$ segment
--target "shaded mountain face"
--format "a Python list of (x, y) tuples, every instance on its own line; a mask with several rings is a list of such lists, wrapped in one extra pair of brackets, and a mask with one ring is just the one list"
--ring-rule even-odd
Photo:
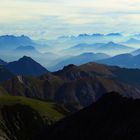
[(96, 53), (98, 54), (92, 53), (83, 53), (83, 54), (76, 56), (74, 56), (60, 62), (54, 66), (50, 68), (53, 72), (54, 71), (61, 69), (65, 66), (69, 65), (70, 64), (78, 65), (82, 65), (82, 64), (94, 61), (105, 59), (109, 58), (109, 55), (108, 55), (101, 53)]
[(48, 127), (53, 124), (57, 121), (63, 118), (67, 113), (65, 109), (58, 105), (52, 102), (45, 102), (37, 100), (30, 99), (22, 97), (2, 96), (0, 96), (0, 139), (3, 140), (31, 140), (35, 134), (45, 127)]
[(54, 101), (65, 105), (68, 109), (72, 111), (76, 111), (91, 104), (96, 101), (103, 95), (108, 92), (116, 91), (117, 92), (124, 96), (136, 98), (140, 98), (140, 81), (138, 77), (140, 77), (140, 70), (122, 69), (118, 67), (111, 67), (104, 65), (93, 63), (89, 63), (79, 66), (71, 65), (64, 67), (64, 69), (53, 73), (49, 73), (40, 77), (30, 77), (18, 76), (1, 84), (2, 87), (11, 95), (19, 95), (28, 97), (33, 98), (42, 99), (46, 99)]
[(118, 55), (104, 60), (102, 60), (100, 61), (99, 59), (98, 63), (106, 64), (110, 65), (114, 65), (127, 68), (140, 68), (140, 63), (139, 58), (140, 60), (140, 55), (132, 56), (134, 55), (128, 54), (120, 54), (122, 55)]
[(76, 113), (57, 123), (49, 129), (44, 130), (39, 136), (40, 137), (36, 137), (36, 140), (39, 138), (42, 140), (54, 140), (58, 139), (65, 140), (70, 140), (74, 139), (74, 140), (78, 139), (83, 140), (88, 140), (92, 139), (97, 140), (101, 139), (110, 140), (127, 139), (132, 140), (136, 140), (140, 139), (140, 135), (139, 131), (140, 127), (140, 100), (135, 100), (127, 98), (123, 98), (123, 97), (116, 93), (109, 93), (111, 94), (107, 94), (98, 101), (92, 105), (79, 112)]
[(14, 74), (10, 72), (6, 67), (5, 69), (5, 66), (0, 65), (0, 82), (2, 82), (6, 80), (10, 79), (15, 76)]
[(0, 60), (0, 65), (6, 65), (8, 63), (6, 62), (1, 59)]
[(45, 68), (31, 58), (26, 56), (24, 56), (24, 57), (20, 59), (17, 61), (11, 62), (6, 65), (6, 68), (10, 71), (16, 75), (31, 76), (38, 76), (44, 74), (48, 72), (46, 69), (47, 68)]

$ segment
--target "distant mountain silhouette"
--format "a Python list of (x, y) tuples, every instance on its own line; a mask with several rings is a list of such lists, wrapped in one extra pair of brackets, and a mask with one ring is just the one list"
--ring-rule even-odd
[(32, 46), (20, 46), (15, 49), (17, 51), (36, 51), (36, 49)]
[(24, 56), (24, 57), (20, 59), (17, 61), (11, 62), (6, 65), (6, 68), (10, 71), (16, 75), (32, 76), (38, 76), (44, 74), (48, 72), (45, 68), (31, 58), (26, 56)]
[(83, 54), (76, 56), (71, 57), (60, 62), (56, 65), (51, 68), (50, 69), (54, 71), (54, 70), (58, 70), (64, 68), (62, 67), (66, 66), (70, 64), (79, 65), (90, 62), (99, 60), (109, 58), (109, 56), (105, 54), (101, 53), (95, 53), (97, 54), (93, 53), (83, 53)]
[(27, 55), (34, 56), (35, 55), (39, 55), (37, 56), (41, 55), (41, 53), (37, 51), (35, 47), (31, 46), (21, 46), (17, 47), (14, 51), (16, 53), (18, 54), (16, 55), (22, 55), (20, 56)]
[(83, 51), (93, 51), (97, 53), (101, 53), (114, 54), (119, 54), (125, 52), (130, 52), (134, 50), (133, 48), (120, 44), (118, 44), (113, 42), (110, 42), (106, 43), (100, 43), (90, 44), (82, 43), (84, 44), (79, 44), (69, 49), (68, 51), (72, 51), (74, 54), (74, 52)]
[(77, 36), (63, 36), (60, 38), (66, 38), (64, 39), (69, 38), (78, 38), (76, 39), (81, 38), (89, 38), (87, 37), (91, 38), (94, 37), (92, 38), (101, 37), (122, 37), (123, 35), (119, 33), (114, 33), (104, 34), (96, 33), (92, 34), (88, 34), (84, 33), (85, 34), (80, 34), (76, 37)]
[(110, 33), (105, 36), (116, 37), (121, 37), (123, 35), (119, 33)]
[(7, 35), (3, 36), (0, 36), (0, 49), (10, 49), (8, 50), (13, 49), (14, 49), (18, 47), (23, 45), (24, 46), (31, 45), (35, 45), (35, 43), (27, 36), (22, 35), (22, 36)]
[(98, 48), (101, 50), (114, 50), (112, 49), (117, 50), (126, 50), (124, 49), (128, 50), (126, 49), (131, 49), (133, 48), (123, 45), (112, 42), (108, 42), (110, 43), (105, 44)]
[(118, 55), (107, 59), (98, 61), (98, 62), (103, 64), (114, 65), (127, 68), (140, 68), (140, 60), (139, 62), (140, 58), (140, 55), (132, 56), (134, 55), (128, 54), (120, 54), (122, 55)]

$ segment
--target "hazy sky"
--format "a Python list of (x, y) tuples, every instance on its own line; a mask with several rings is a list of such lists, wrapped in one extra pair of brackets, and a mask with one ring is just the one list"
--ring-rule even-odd
[(111, 32), (132, 33), (140, 33), (140, 0), (0, 0), (0, 34), (24, 34), (29, 35), (35, 38), (50, 38), (59, 36), (64, 35), (76, 35), (82, 33), (107, 33)]

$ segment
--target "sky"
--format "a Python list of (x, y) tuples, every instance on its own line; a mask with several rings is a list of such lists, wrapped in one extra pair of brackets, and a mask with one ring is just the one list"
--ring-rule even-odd
[(136, 33), (140, 33), (140, 0), (4, 0), (0, 0), (0, 35), (7, 34), (12, 34), (19, 35), (23, 34), (28, 35), (36, 39), (48, 39), (55, 38), (59, 36), (68, 35), (76, 35), (84, 33), (92, 34), (95, 33), (104, 33), (117, 32), (127, 34)]

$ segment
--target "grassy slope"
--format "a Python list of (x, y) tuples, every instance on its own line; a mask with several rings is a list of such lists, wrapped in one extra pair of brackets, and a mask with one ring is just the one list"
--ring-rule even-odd
[(62, 107), (52, 102), (48, 102), (32, 99), (24, 97), (16, 96), (3, 95), (1, 96), (0, 97), (0, 140), (2, 139), (5, 140), (31, 140), (42, 128), (47, 127), (53, 124), (57, 121), (63, 118), (67, 113), (67, 111)]
[(24, 97), (14, 96), (10, 96), (6, 95), (8, 96), (0, 96), (0, 106), (7, 105), (9, 106), (17, 104), (21, 104), (29, 106), (33, 109), (37, 111), (42, 117), (48, 120), (55, 121), (56, 121), (64, 117), (65, 111), (66, 110), (62, 110), (64, 109), (60, 107), (56, 104), (51, 102), (46, 102), (33, 99), (26, 98)]

